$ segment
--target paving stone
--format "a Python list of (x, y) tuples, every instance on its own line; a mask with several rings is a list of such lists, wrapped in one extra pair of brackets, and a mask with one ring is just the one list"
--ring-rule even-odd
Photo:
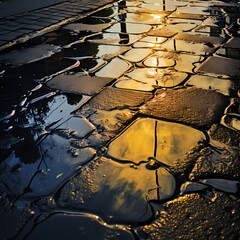
[(191, 89), (165, 90), (158, 90), (156, 97), (151, 101), (142, 106), (140, 112), (147, 115), (164, 119), (180, 122), (194, 126), (201, 127), (210, 127), (214, 123), (219, 123), (224, 111), (229, 102), (228, 98), (221, 94), (211, 91), (204, 90), (200, 89), (190, 88)]
[(2, 45), (8, 42), (4, 41), (1, 41), (0, 39), (0, 45)]
[[(212, 140), (212, 146), (217, 147), (217, 152), (214, 148), (208, 147), (201, 150), (198, 155), (196, 153), (196, 162), (189, 176), (191, 180), (196, 181), (200, 179), (217, 179), (240, 180), (240, 162), (239, 153), (240, 155), (239, 149), (229, 147), (229, 146)], [(224, 182), (221, 190), (228, 192), (228, 189), (224, 189)], [(219, 181), (220, 186), (221, 188), (221, 181)]]
[(210, 57), (197, 68), (196, 71), (199, 72), (212, 73), (230, 76), (235, 77), (239, 77), (240, 75), (240, 70), (239, 72), (240, 66), (240, 60), (236, 59), (224, 58), (226, 57), (211, 56), (213, 57)]
[(211, 138), (215, 140), (231, 146), (240, 148), (240, 133), (231, 129), (228, 128), (222, 125), (218, 124), (214, 124), (210, 129), (209, 133), (211, 137)]
[[(127, 108), (136, 107), (141, 105), (147, 101), (149, 101), (153, 96), (153, 94), (148, 92), (141, 92), (137, 91), (120, 89), (112, 87), (108, 87), (99, 93), (99, 94), (89, 101), (87, 105), (84, 106), (87, 108), (92, 108), (106, 110), (120, 109)], [(108, 100), (111, 99), (110, 101)]]
[(21, 32), (13, 31), (15, 32), (11, 32), (3, 35), (0, 35), (0, 40), (4, 40), (9, 41), (16, 39), (17, 37), (21, 35)]
[(166, 204), (166, 211), (160, 211), (160, 214), (157, 220), (150, 224), (139, 228), (139, 234), (144, 239), (179, 239), (207, 239), (207, 238), (216, 240), (219, 239), (238, 239), (240, 229), (239, 222), (239, 214), (240, 210), (238, 201), (224, 194), (218, 193), (213, 194), (213, 196), (208, 198), (197, 194), (190, 194), (171, 201)]
[(61, 90), (61, 91), (70, 93), (81, 94), (90, 95), (94, 95), (100, 91), (104, 86), (110, 83), (113, 79), (111, 78), (104, 78), (98, 77), (92, 76), (94, 77), (88, 76), (70, 75), (66, 75), (62, 74), (54, 78), (47, 83), (47, 86), (53, 89)]
[(30, 24), (31, 25), (29, 25), (25, 28), (33, 30), (38, 30), (42, 29), (42, 26)]

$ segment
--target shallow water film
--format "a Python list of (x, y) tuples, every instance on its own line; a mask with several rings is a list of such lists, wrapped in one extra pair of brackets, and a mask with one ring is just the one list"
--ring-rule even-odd
[(2, 239), (88, 239), (240, 239), (240, 201), (239, 197), (240, 169), (240, 92), (239, 87), (240, 65), (240, 3), (236, 1), (129, 0), (112, 2), (106, 5), (102, 4), (96, 11), (89, 11), (54, 28), (4, 49), (0, 53), (0, 235)]

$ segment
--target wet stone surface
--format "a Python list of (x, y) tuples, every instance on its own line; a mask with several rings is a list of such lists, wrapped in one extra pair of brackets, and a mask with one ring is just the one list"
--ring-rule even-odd
[[(181, 197), (166, 204), (166, 211), (161, 211), (159, 218), (150, 225), (140, 228), (139, 232), (142, 237), (146, 239), (176, 239), (182, 237), (185, 239), (190, 239), (194, 238), (203, 239), (208, 236), (211, 239), (221, 239), (219, 238), (237, 239), (238, 237), (239, 225), (235, 223), (239, 221), (239, 202), (226, 195), (213, 193), (212, 199), (196, 194), (192, 194)], [(211, 221), (214, 217), (215, 221)]]
[[(0, 52), (0, 239), (67, 239), (133, 239), (239, 239), (239, 192), (240, 174), (239, 163), (240, 136), (239, 63), (240, 59), (239, 40), (239, 1), (207, 1), (153, 0), (123, 1), (119, 0), (101, 7), (93, 13), (86, 11), (51, 30), (28, 40), (28, 35), (16, 44)], [(64, 2), (61, 10), (44, 12), (44, 17), (70, 17), (70, 12), (77, 12), (80, 2), (88, 10), (91, 4), (100, 6), (109, 2), (82, 1), (76, 2)]]
[(169, 119), (169, 120), (181, 122), (187, 124), (198, 127), (210, 127), (213, 123), (220, 122), (221, 117), (225, 109), (229, 103), (229, 100), (223, 95), (212, 91), (200, 90), (202, 89), (188, 88), (190, 89), (168, 90), (159, 90), (155, 98), (144, 106), (142, 106), (140, 112), (144, 114), (160, 118)]

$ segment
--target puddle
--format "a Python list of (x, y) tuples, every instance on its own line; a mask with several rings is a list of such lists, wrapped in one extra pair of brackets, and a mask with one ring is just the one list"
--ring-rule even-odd
[(187, 19), (198, 20), (205, 20), (206, 18), (206, 17), (202, 15), (190, 13), (191, 14), (188, 14), (175, 12), (173, 13), (168, 17), (173, 18)]
[(130, 78), (123, 77), (121, 78), (120, 78), (118, 82), (114, 85), (115, 87), (125, 89), (129, 89), (141, 91), (153, 91), (154, 89), (154, 87), (152, 85), (142, 82), (137, 81)]
[(80, 63), (75, 60), (61, 58), (61, 54), (56, 54), (48, 58), (43, 59), (39, 61), (20, 66), (20, 67), (8, 69), (4, 74), (2, 79), (8, 79), (15, 78), (24, 79), (24, 82), (28, 80), (32, 80), (30, 81), (37, 80), (43, 80), (50, 77), (67, 71), (79, 65), (79, 64)]
[(105, 8), (92, 14), (91, 17), (104, 18), (111, 18), (116, 15), (119, 14), (119, 9), (116, 7), (108, 7), (110, 8)]
[(57, 30), (47, 33), (35, 38), (28, 40), (26, 44), (30, 45), (29, 46), (33, 45), (44, 44), (52, 44), (56, 46), (63, 46), (75, 41), (79, 40), (80, 38), (85, 36), (86, 35), (86, 31), (85, 33), (73, 34), (70, 31), (62, 29)]
[(240, 60), (227, 58), (223, 57), (213, 56), (211, 57), (210, 57), (204, 62), (201, 65), (197, 70), (197, 72), (203, 72), (212, 73), (230, 76), (235, 77), (239, 77), (240, 75), (239, 68), (240, 70)]
[[(49, 136), (38, 145), (31, 141), (31, 145), (27, 144), (21, 144), (21, 142), (15, 146), (15, 151), (0, 165), (1, 173), (0, 178), (10, 195), (12, 195), (16, 197), (24, 194), (23, 199), (33, 199), (54, 194), (59, 187), (79, 170), (79, 167), (92, 159), (95, 153), (92, 149), (88, 148), (80, 150), (72, 148), (68, 140), (54, 134)], [(27, 151), (28, 146), (31, 146), (31, 150)], [(33, 159), (35, 163), (32, 163)]]
[(240, 131), (240, 115), (238, 114), (233, 114), (229, 113), (231, 114), (224, 115), (221, 120), (221, 124), (231, 129), (236, 131)]
[(138, 68), (124, 75), (130, 78), (149, 85), (150, 86), (154, 86), (158, 85), (161, 86), (165, 85), (165, 87), (167, 86), (171, 86), (172, 83), (176, 84), (180, 82), (180, 79), (181, 79), (181, 81), (185, 80), (183, 79), (180, 78), (185, 78), (186, 76), (186, 74), (182, 73), (177, 73), (173, 71), (168, 71), (155, 68)]
[(91, 96), (94, 95), (104, 88), (104, 86), (110, 83), (113, 79), (114, 78), (102, 77), (93, 76), (81, 75), (70, 75), (62, 74), (55, 77), (48, 82), (47, 81), (47, 86), (50, 88), (60, 90), (64, 92), (78, 94), (82, 95), (82, 94)]
[(185, 31), (189, 31), (193, 29), (197, 26), (196, 24), (180, 23), (175, 23), (177, 24), (173, 24), (163, 25), (148, 32), (148, 35), (151, 36), (164, 37), (169, 38), (175, 35), (180, 32)]
[(115, 58), (112, 60), (104, 67), (95, 74), (97, 77), (110, 78), (118, 78), (123, 74), (130, 68), (130, 64), (125, 61), (118, 58)]
[(199, 142), (204, 140), (205, 138), (204, 134), (197, 130), (181, 124), (174, 123), (151, 119), (140, 119), (133, 124), (117, 138), (110, 143), (108, 150), (108, 154), (113, 157), (120, 160), (125, 161), (131, 161), (137, 163), (144, 161), (147, 161), (148, 157), (156, 157), (160, 161), (165, 164), (169, 165), (173, 165), (176, 160), (184, 157), (186, 153), (193, 147), (197, 146)]
[(158, 37), (148, 36), (143, 38), (139, 41), (142, 42), (157, 44), (160, 44), (166, 41), (168, 39), (163, 37)]
[[(120, 164), (107, 159), (105, 159), (100, 164), (93, 162), (94, 166), (90, 164), (90, 166), (83, 170), (80, 174), (79, 181), (83, 181), (85, 175), (88, 180), (81, 189), (75, 185), (71, 190), (76, 192), (68, 201), (65, 196), (67, 189), (63, 189), (62, 196), (61, 195), (57, 203), (62, 203), (60, 207), (65, 208), (74, 208), (79, 210), (90, 209), (92, 213), (96, 212), (106, 221), (110, 223), (121, 223), (134, 224), (146, 221), (152, 219), (152, 212), (148, 202), (151, 200), (166, 200), (174, 194), (175, 190), (175, 180), (173, 176), (163, 168), (160, 168), (156, 170), (148, 170), (145, 164), (136, 167), (130, 164)], [(79, 204), (78, 197), (82, 197), (82, 204)], [(77, 187), (78, 191), (75, 191), (75, 187)], [(86, 196), (88, 192), (90, 195)]]
[[(83, 42), (81, 43), (72, 45), (70, 48), (66, 48), (62, 50), (62, 53), (64, 57), (75, 58), (88, 57), (101, 58), (106, 59), (110, 59), (115, 57), (130, 49), (130, 47), (124, 46), (105, 45), (101, 44), (97, 44), (90, 42)], [(82, 61), (79, 62), (82, 63)]]
[(86, 41), (100, 44), (104, 44), (119, 45), (130, 45), (132, 44), (141, 38), (141, 36), (139, 35), (135, 35), (126, 33), (122, 33), (116, 34), (118, 33), (105, 33), (92, 37), (86, 38)]
[(128, 34), (142, 34), (148, 32), (151, 28), (151, 26), (149, 25), (142, 24), (128, 23), (122, 22), (120, 23), (116, 23), (112, 25), (112, 26), (105, 30), (105, 32), (111, 33)]
[(146, 57), (152, 53), (151, 49), (132, 49), (122, 55), (118, 56), (128, 61), (135, 63), (139, 62), (146, 58)]
[(155, 67), (162, 68), (171, 67), (175, 65), (175, 61), (172, 59), (162, 57), (162, 54), (161, 54), (155, 53), (157, 54), (154, 54), (147, 58), (143, 63), (146, 67)]
[(190, 3), (186, 1), (184, 1), (180, 0), (182, 1), (167, 0), (160, 1), (158, 0), (144, 0), (144, 2), (150, 4), (150, 3), (159, 4), (165, 5), (180, 6), (184, 6), (188, 4)]
[(157, 25), (162, 24), (164, 20), (167, 15), (168, 14), (162, 13), (156, 14), (144, 13), (140, 14), (134, 13), (124, 13), (126, 14), (121, 14), (115, 17), (118, 21), (124, 21), (128, 23), (139, 23), (153, 25)]
[(76, 23), (72, 23), (65, 26), (64, 27), (65, 30), (67, 30), (78, 33), (83, 32), (100, 32), (109, 27), (113, 24), (109, 23), (97, 24), (92, 24)]
[(102, 25), (101, 24), (111, 23), (114, 21), (111, 19), (104, 18), (100, 18), (92, 17), (91, 15), (89, 16), (88, 16), (74, 22), (75, 23), (79, 23), (91, 25), (100, 25), (98, 24)]
[(22, 49), (23, 50), (16, 50), (12, 51), (9, 53), (1, 54), (0, 57), (0, 63), (5, 65), (9, 65), (18, 66), (20, 65), (38, 61), (39, 60), (49, 57), (55, 53), (60, 51), (60, 48), (56, 46), (48, 44), (43, 44), (45, 45), (39, 45)]
[(194, 86), (198, 88), (214, 90), (228, 96), (234, 95), (236, 92), (235, 84), (231, 80), (215, 78), (213, 77), (197, 75), (194, 75), (188, 80), (187, 85)]
[(196, 67), (196, 66), (200, 65), (200, 62), (204, 60), (204, 58), (203, 56), (199, 56), (184, 54), (179, 54), (177, 59), (176, 62), (175, 70), (179, 71), (192, 73), (192, 72)]
[(152, 4), (142, 3), (141, 5), (140, 3), (138, 7), (128, 7), (127, 10), (129, 12), (144, 12), (148, 13), (150, 11), (155, 11), (157, 14), (157, 12), (161, 13), (167, 11), (174, 11), (176, 8), (177, 7), (172, 5), (168, 5)]
[[(48, 99), (43, 99), (38, 102), (34, 101), (35, 103), (30, 106), (21, 114), (17, 120), (17, 122), (21, 127), (28, 126), (43, 126), (40, 128), (44, 128), (49, 126), (54, 127), (54, 124), (59, 125), (64, 122), (72, 116), (70, 114), (90, 98), (86, 96), (80, 96), (68, 94), (69, 95), (57, 95), (52, 97)], [(37, 96), (34, 98), (33, 99), (37, 99)]]
[(161, 44), (157, 44), (144, 42), (138, 41), (140, 42), (136, 42), (133, 46), (135, 48), (146, 48), (156, 50), (160, 50), (162, 49), (162, 45)]
[(126, 227), (117, 225), (108, 225), (101, 220), (98, 216), (89, 214), (84, 214), (74, 215), (70, 213), (58, 213), (52, 215), (48, 218), (39, 224), (34, 226), (34, 227), (30, 233), (26, 238), (28, 240), (35, 239), (33, 240), (47, 239), (51, 239), (66, 240), (70, 235), (72, 240), (83, 239), (93, 240), (100, 239), (105, 239), (128, 240), (133, 240), (135, 239), (132, 234), (128, 231)]
[(214, 47), (209, 47), (207, 43), (200, 43), (187, 41), (179, 39), (178, 39), (177, 35), (176, 38), (174, 38), (162, 44), (161, 49), (169, 51), (185, 52), (198, 55), (208, 55), (216, 50), (215, 49)]
[[(148, 88), (151, 86), (169, 87), (173, 87), (178, 85), (185, 80), (188, 76), (188, 74), (174, 71), (172, 70), (166, 70), (150, 68), (142, 68), (144, 69), (138, 68), (140, 69), (136, 69), (131, 72), (127, 73), (125, 76), (129, 77), (132, 79), (136, 80), (140, 83), (143, 83), (148, 85), (148, 87), (145, 84), (145, 88)], [(125, 84), (128, 82), (124, 82)]]

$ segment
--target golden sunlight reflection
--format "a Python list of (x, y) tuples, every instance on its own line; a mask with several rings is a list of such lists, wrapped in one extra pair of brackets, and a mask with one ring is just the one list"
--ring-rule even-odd
[[(99, 168), (94, 177), (95, 181), (101, 186), (101, 191), (106, 191), (107, 188), (111, 192), (117, 193), (112, 196), (111, 200), (112, 201), (108, 203), (112, 210), (117, 211), (125, 212), (126, 213), (132, 210), (136, 209), (137, 202), (130, 200), (137, 197), (139, 201), (143, 201), (141, 204), (146, 201), (146, 197), (152, 200), (164, 200), (171, 197), (175, 190), (175, 185), (176, 185), (174, 177), (166, 170), (162, 168), (158, 168), (157, 170), (150, 170), (146, 168), (146, 164), (141, 164), (140, 166), (134, 167), (129, 164), (121, 164), (108, 160), (106, 163), (108, 167), (104, 166)], [(102, 177), (104, 174), (105, 178)]]
[(164, 163), (172, 166), (175, 160), (183, 158), (186, 153), (192, 148), (198, 145), (198, 142), (204, 140), (205, 136), (202, 132), (187, 126), (180, 124), (174, 123), (151, 119), (139, 119), (132, 125), (123, 133), (109, 145), (108, 154), (113, 157), (122, 160), (129, 160), (138, 163), (142, 161), (146, 161), (148, 157), (154, 156), (160, 161)]
[(144, 65), (148, 67), (159, 67), (161, 68), (174, 66), (175, 62), (173, 59), (162, 58), (155, 56), (151, 56), (153, 57), (150, 57), (144, 61)]

